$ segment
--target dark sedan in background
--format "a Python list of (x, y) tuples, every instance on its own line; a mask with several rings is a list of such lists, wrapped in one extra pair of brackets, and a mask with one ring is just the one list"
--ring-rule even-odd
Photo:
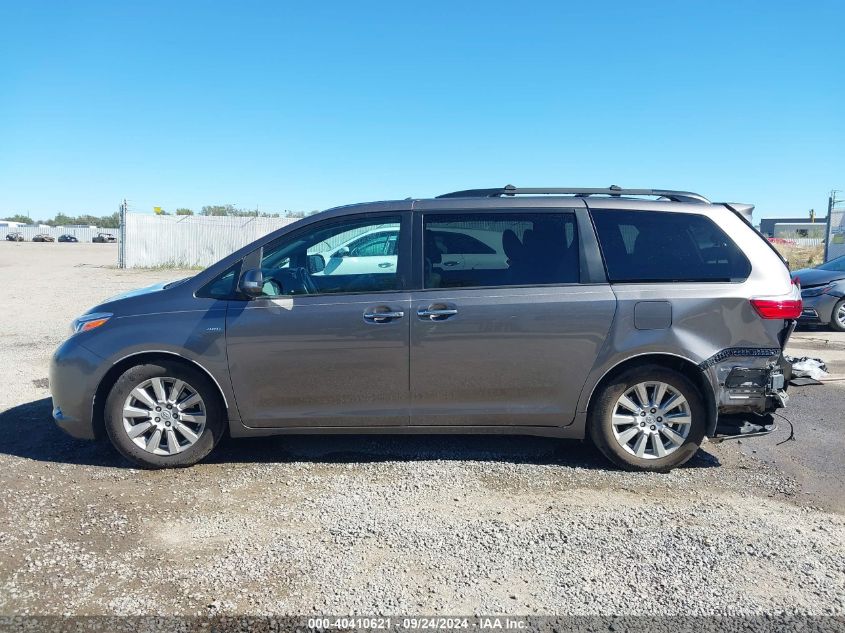
[(829, 325), (837, 331), (845, 331), (845, 256), (841, 256), (813, 268), (797, 270), (792, 273), (793, 279), (798, 279), (802, 288), (803, 310), (798, 323), (802, 324)]
[(7, 234), (5, 239), (8, 241), (22, 242), (26, 240), (20, 232), (12, 232)]
[(68, 242), (75, 243), (79, 241), (75, 236), (69, 234), (65, 234), (60, 236), (59, 235), (58, 242)]
[(34, 242), (54, 242), (55, 238), (48, 234), (39, 234), (34, 236), (32, 240)]

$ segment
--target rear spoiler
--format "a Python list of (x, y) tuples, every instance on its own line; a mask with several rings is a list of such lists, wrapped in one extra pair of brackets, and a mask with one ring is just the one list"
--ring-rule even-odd
[(754, 205), (742, 203), (725, 202), (715, 204), (721, 204), (727, 207), (744, 218), (750, 223), (752, 223), (752, 213), (755, 207)]

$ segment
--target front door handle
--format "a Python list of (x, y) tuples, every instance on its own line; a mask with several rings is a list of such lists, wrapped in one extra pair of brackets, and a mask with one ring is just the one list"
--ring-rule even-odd
[(391, 310), (385, 306), (366, 310), (363, 317), (366, 322), (379, 324), (380, 323), (386, 323), (398, 319), (403, 318), (405, 314), (404, 311), (397, 311)]
[(439, 307), (434, 305), (426, 307), (422, 307), (418, 309), (417, 314), (420, 319), (427, 319), (433, 321), (439, 321), (447, 319), (458, 314), (458, 310), (454, 308), (444, 307)]
[(392, 267), (393, 264), (389, 262), (382, 262), (384, 263), (379, 263), (378, 266), (380, 268), (388, 268)]

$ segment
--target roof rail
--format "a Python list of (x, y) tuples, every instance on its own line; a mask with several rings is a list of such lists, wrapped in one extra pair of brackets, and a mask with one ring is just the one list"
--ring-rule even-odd
[(520, 195), (571, 195), (579, 197), (586, 197), (596, 195), (602, 195), (615, 197), (628, 196), (649, 196), (662, 198), (677, 202), (710, 203), (708, 199), (701, 195), (693, 192), (653, 189), (625, 189), (615, 185), (607, 188), (518, 188), (512, 185), (499, 188), (463, 190), (440, 195), (436, 198), (496, 197)]

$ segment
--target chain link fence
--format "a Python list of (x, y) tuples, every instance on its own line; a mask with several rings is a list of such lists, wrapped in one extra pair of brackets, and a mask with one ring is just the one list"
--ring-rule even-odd
[(836, 194), (840, 192), (833, 192), (831, 196), (828, 219), (827, 230), (827, 241), (825, 255), (827, 261), (845, 255), (845, 205), (839, 206), (845, 201), (841, 200), (836, 200)]

